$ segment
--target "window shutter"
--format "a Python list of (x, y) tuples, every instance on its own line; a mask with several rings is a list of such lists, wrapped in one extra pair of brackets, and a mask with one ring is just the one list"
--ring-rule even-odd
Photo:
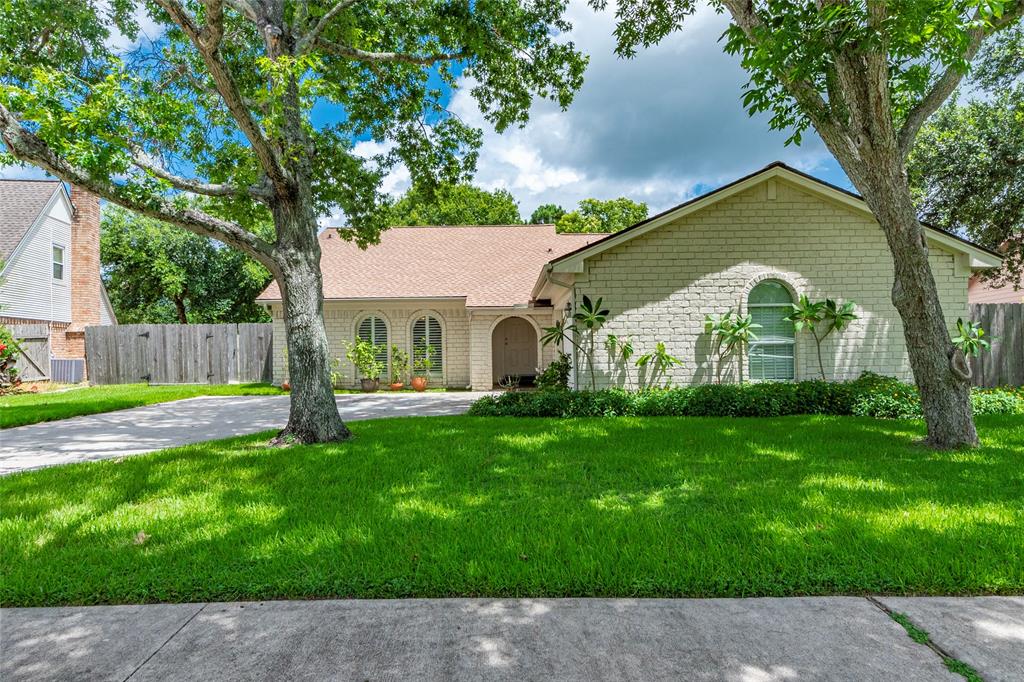
[(768, 380), (783, 381), (795, 379), (795, 328), (793, 323), (784, 319), (791, 311), (792, 298), (788, 290), (782, 283), (772, 280), (765, 280), (754, 287), (748, 298), (748, 306), (753, 322), (762, 326), (754, 331), (758, 339), (750, 344), (749, 353), (749, 372), (751, 380)]
[(442, 328), (440, 323), (434, 316), (425, 316), (416, 320), (413, 325), (413, 338), (414, 358), (419, 357), (424, 348), (429, 345), (433, 348), (431, 359), (433, 363), (429, 377), (440, 379), (443, 375), (443, 343)]
[(389, 347), (388, 342), (387, 326), (383, 319), (375, 316), (368, 316), (361, 322), (357, 331), (357, 335), (360, 340), (382, 347), (376, 355), (376, 359), (387, 366), (388, 354)]

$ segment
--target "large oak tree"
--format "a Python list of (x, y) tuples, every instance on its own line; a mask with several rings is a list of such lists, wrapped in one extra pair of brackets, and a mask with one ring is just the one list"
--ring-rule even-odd
[[(930, 445), (943, 448), (978, 444), (970, 401), (970, 382), (966, 362), (950, 338), (928, 258), (928, 247), (908, 186), (906, 161), (922, 124), (951, 96), (986, 38), (1018, 22), (1024, 11), (1024, 0), (710, 0), (714, 8), (731, 16), (724, 49), (739, 56), (750, 77), (743, 100), (750, 113), (769, 112), (774, 128), (792, 130), (795, 142), (809, 126), (815, 129), (863, 197), (884, 231), (894, 263), (893, 303), (901, 316), (910, 362), (921, 397)], [(619, 0), (617, 7), (617, 53), (627, 57), (634, 55), (638, 46), (651, 46), (681, 27), (698, 6), (695, 0)], [(603, 10), (608, 0), (590, 0), (593, 6)]]
[[(393, 163), (404, 162), (417, 186), (464, 179), (473, 168), (480, 134), (445, 110), (444, 90), (465, 76), (486, 118), (499, 130), (525, 121), (533, 97), (546, 96), (566, 107), (580, 85), (586, 60), (558, 35), (571, 27), (563, 20), (564, 0), (116, 0), (10, 0), (0, 15), (0, 135), (9, 155), (90, 190), (116, 204), (218, 240), (249, 255), (269, 269), (282, 289), (292, 392), (290, 418), (281, 437), (308, 442), (340, 440), (349, 435), (336, 409), (330, 380), (327, 341), (323, 322), (318, 217), (340, 209), (354, 229), (344, 235), (363, 244), (372, 243), (384, 225), (379, 181)], [(160, 27), (158, 40), (124, 52), (111, 48), (111, 31), (134, 37), (138, 12), (145, 11)], [(246, 227), (266, 219), (274, 225), (274, 236), (265, 239)], [(367, 158), (357, 153), (356, 144), (368, 139), (385, 151)], [(183, 195), (206, 196), (218, 210), (202, 211)]]

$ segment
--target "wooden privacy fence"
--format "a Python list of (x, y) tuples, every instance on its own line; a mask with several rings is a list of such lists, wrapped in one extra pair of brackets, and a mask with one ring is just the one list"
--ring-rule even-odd
[(50, 340), (48, 324), (29, 324), (25, 325), (10, 325), (9, 329), (21, 348), (22, 353), (17, 359), (15, 366), (18, 370), (20, 378), (24, 381), (33, 381), (50, 379), (51, 364), (50, 357)]
[(271, 382), (272, 378), (272, 325), (268, 323), (244, 323), (240, 324), (158, 324), (95, 326), (86, 328), (86, 359), (89, 381), (95, 384), (114, 384), (148, 382), (156, 384), (170, 384)]
[(1014, 303), (999, 303), (995, 304), (970, 304), (970, 317), (973, 322), (980, 323), (991, 343), (991, 349), (987, 352), (983, 351), (979, 357), (970, 359), (974, 385), (985, 387), (1006, 385), (1019, 386), (1024, 385), (1024, 304)]

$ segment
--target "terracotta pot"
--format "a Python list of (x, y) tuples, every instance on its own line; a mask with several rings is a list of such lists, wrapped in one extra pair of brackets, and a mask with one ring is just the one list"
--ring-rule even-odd
[(290, 392), (290, 382), (286, 380), (281, 383), (281, 389), (287, 392)]
[(404, 387), (404, 383), (402, 382), (395, 382), (390, 384), (390, 389), (393, 391), (399, 391), (403, 389)]
[(361, 390), (364, 392), (374, 392), (378, 390), (379, 384), (379, 379), (369, 379), (365, 378), (361, 380)]
[(427, 378), (418, 376), (413, 378), (411, 384), (413, 389), (419, 392), (423, 392), (427, 387)]

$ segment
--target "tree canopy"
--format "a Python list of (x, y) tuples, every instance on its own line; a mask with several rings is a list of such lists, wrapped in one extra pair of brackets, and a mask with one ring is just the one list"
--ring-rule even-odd
[(634, 201), (625, 197), (615, 199), (601, 200), (590, 198), (581, 200), (576, 210), (566, 213), (557, 219), (556, 228), (558, 232), (571, 233), (610, 233), (619, 231), (648, 218), (648, 208), (646, 203)]
[(910, 181), (922, 219), (945, 230), (961, 233), (990, 248), (1004, 250), (1004, 265), (1001, 269), (984, 271), (982, 275), (997, 285), (1018, 286), (1024, 277), (1024, 28), (1016, 27), (999, 35), (981, 51), (975, 61), (966, 101), (954, 100), (942, 108), (923, 127), (908, 161)]
[(466, 183), (441, 185), (432, 191), (420, 188), (410, 188), (388, 211), (388, 226), (457, 225), (493, 225), (522, 223), (516, 199), (505, 189), (488, 191)]
[(530, 224), (555, 224), (566, 212), (564, 208), (557, 204), (549, 203), (538, 206), (532, 213), (529, 220)]
[(124, 323), (197, 323), (260, 322), (271, 319), (264, 307), (255, 303), (255, 298), (272, 279), (266, 268), (239, 251), (227, 247), (213, 240), (113, 205), (107, 205), (103, 213), (100, 237), (102, 277), (119, 321)]

